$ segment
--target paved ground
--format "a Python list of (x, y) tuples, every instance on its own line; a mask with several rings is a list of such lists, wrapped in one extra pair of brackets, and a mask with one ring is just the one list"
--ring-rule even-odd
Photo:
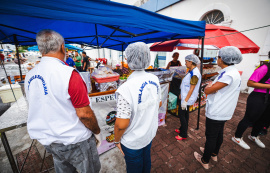
[(186, 141), (177, 141), (174, 137), (177, 135), (174, 131), (175, 128), (179, 128), (180, 123), (178, 118), (173, 116), (169, 116), (166, 122), (166, 126), (159, 127), (157, 135), (153, 142), (151, 157), (152, 157), (152, 172), (168, 173), (173, 172), (241, 172), (258, 172), (262, 173), (266, 172), (270, 172), (270, 132), (265, 136), (261, 137), (261, 141), (266, 145), (266, 149), (261, 149), (254, 143), (247, 138), (247, 135), (250, 134), (251, 129), (249, 128), (244, 134), (244, 139), (251, 148), (250, 150), (243, 149), (231, 141), (233, 135), (239, 122), (244, 115), (245, 111), (247, 94), (241, 94), (238, 103), (236, 110), (232, 119), (226, 122), (224, 132), (224, 141), (218, 156), (219, 161), (216, 163), (210, 161), (211, 169), (206, 171), (195, 159), (193, 155), (194, 151), (199, 152), (199, 147), (205, 145), (205, 113), (204, 108), (201, 112), (200, 121), (200, 126), (199, 130), (195, 130), (196, 126), (198, 112), (197, 111), (190, 114), (189, 137)]
[[(197, 111), (190, 114), (189, 137), (186, 141), (178, 141), (174, 138), (177, 134), (173, 130), (179, 127), (180, 123), (178, 118), (173, 116), (168, 116), (166, 124), (167, 125), (159, 127), (157, 135), (154, 139), (152, 147), (152, 172), (165, 173), (176, 172), (212, 172), (216, 173), (223, 172), (238, 172), (242, 173), (251, 172), (257, 172), (261, 173), (270, 172), (270, 132), (265, 136), (261, 137), (261, 140), (266, 144), (266, 149), (262, 149), (248, 139), (247, 136), (252, 129), (248, 129), (244, 135), (244, 139), (250, 146), (252, 150), (245, 150), (231, 141), (231, 138), (235, 131), (238, 123), (242, 118), (244, 116), (247, 94), (241, 94), (238, 103), (235, 113), (232, 119), (225, 124), (224, 142), (218, 157), (219, 161), (216, 163), (210, 162), (212, 169), (205, 171), (199, 163), (194, 159), (193, 152), (195, 151), (199, 152), (199, 147), (204, 146), (205, 140), (205, 121), (204, 110), (203, 108), (201, 114), (200, 129), (195, 131), (197, 119)], [(116, 147), (115, 149), (111, 150), (100, 156), (102, 167), (101, 173), (125, 173), (125, 166), (124, 159)], [(15, 155), (24, 150), (30, 146), (31, 141), (28, 135), (26, 127), (24, 127), (19, 129), (13, 130), (6, 133), (13, 153)], [(0, 173), (9, 173), (12, 171), (0, 140)], [(44, 148), (38, 145), (37, 148)]]

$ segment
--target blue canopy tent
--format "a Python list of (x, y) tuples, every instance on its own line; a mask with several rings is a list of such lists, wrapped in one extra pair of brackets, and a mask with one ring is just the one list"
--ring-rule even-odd
[(71, 0), (45, 1), (13, 0), (1, 0), (0, 13), (1, 18), (0, 25), (0, 42), (4, 44), (9, 43), (13, 44), (16, 42), (20, 45), (36, 45), (35, 38), (36, 33), (42, 29), (53, 29), (60, 33), (65, 39), (66, 43), (74, 43), (81, 44), (97, 48), (108, 48), (122, 51), (130, 43), (140, 41), (147, 43), (182, 38), (198, 38), (204, 36), (205, 28), (205, 21), (192, 21), (175, 19), (148, 11), (137, 7), (108, 1), (90, 0), (79, 0), (75, 1)]
[[(205, 21), (192, 21), (176, 19), (165, 16), (136, 7), (109, 1), (99, 0), (60, 0), (54, 1), (50, 0), (42, 1), (18, 0), (1, 0), (0, 13), (0, 44), (15, 44), (18, 57), (18, 45), (37, 45), (35, 38), (37, 32), (42, 29), (51, 29), (60, 33), (64, 38), (66, 43), (74, 43), (97, 48), (107, 48), (122, 51), (131, 43), (140, 41), (147, 43), (160, 42), (175, 39), (198, 39), (202, 38), (202, 46), (204, 41), (205, 29)], [(17, 168), (11, 153), (9, 159), (13, 159), (12, 168), (15, 173)]]
[[(67, 48), (69, 50), (75, 50), (79, 52), (79, 53), (83, 51), (83, 49), (69, 44), (65, 44), (65, 48)], [(29, 51), (39, 51), (37, 44), (36, 46), (29, 47), (28, 50)]]

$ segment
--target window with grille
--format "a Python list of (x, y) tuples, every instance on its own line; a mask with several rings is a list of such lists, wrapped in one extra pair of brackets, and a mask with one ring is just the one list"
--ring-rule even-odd
[(223, 13), (219, 10), (214, 10), (212, 11), (211, 11), (206, 14), (205, 15), (201, 20), (202, 22), (203, 20), (206, 21), (207, 24), (218, 24), (224, 21), (224, 17)]

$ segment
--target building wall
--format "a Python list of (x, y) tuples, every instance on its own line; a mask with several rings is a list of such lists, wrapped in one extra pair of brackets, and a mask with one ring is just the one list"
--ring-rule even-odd
[[(270, 1), (268, 0), (260, 0), (256, 1), (252, 0), (185, 0), (180, 2), (166, 8), (157, 13), (171, 17), (180, 19), (193, 20), (200, 20), (207, 12), (215, 9), (220, 10), (223, 12), (226, 21), (224, 25), (229, 26), (239, 31), (241, 31), (263, 26), (270, 25), (269, 15)], [(264, 28), (246, 32), (243, 33), (259, 46), (262, 49), (256, 54), (243, 54), (243, 61), (238, 65), (236, 65), (239, 71), (243, 71), (242, 79), (242, 83), (241, 90), (248, 90), (246, 83), (253, 72), (255, 68), (259, 63), (259, 61), (267, 59), (267, 54), (270, 49), (269, 42), (270, 44), (270, 27), (266, 27), (268, 28)], [(180, 61), (184, 64), (184, 56), (193, 52), (189, 51), (180, 51)], [(167, 53), (167, 63), (172, 60), (172, 53)]]

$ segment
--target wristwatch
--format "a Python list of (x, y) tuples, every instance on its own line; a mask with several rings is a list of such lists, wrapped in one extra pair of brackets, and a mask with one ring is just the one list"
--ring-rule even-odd
[(121, 141), (117, 142), (114, 142), (114, 144), (119, 144), (120, 142)]

